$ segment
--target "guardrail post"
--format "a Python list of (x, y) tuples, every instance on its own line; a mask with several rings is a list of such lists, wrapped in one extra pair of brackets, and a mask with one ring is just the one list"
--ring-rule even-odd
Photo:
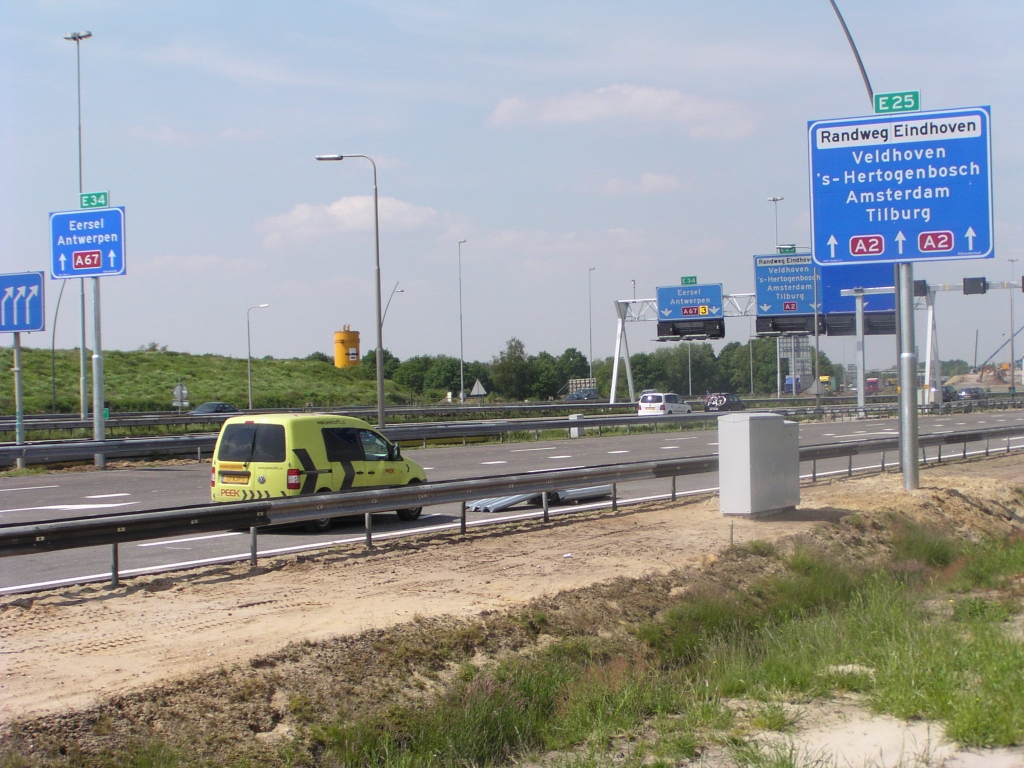
[(202, 463), (202, 451), (201, 447), (197, 447), (197, 463)]
[(116, 542), (112, 544), (111, 557), (111, 571), (110, 588), (117, 588), (119, 585), (119, 546)]
[(677, 501), (676, 481), (676, 477), (674, 474), (671, 479), (671, 501)]
[(257, 526), (250, 526), (250, 565), (254, 568), (257, 564)]
[(617, 511), (618, 507), (617, 500), (617, 483), (612, 483), (612, 511)]
[(988, 457), (989, 455), (989, 441), (990, 440), (986, 439), (985, 444), (985, 456)]
[(963, 444), (962, 456), (962, 460), (967, 458), (967, 443), (966, 440)]
[(365, 545), (367, 549), (373, 549), (372, 536), (372, 514), (368, 512), (364, 514), (365, 520)]
[(464, 536), (466, 533), (466, 521), (467, 511), (466, 502), (464, 499), (460, 504), (460, 533)]
[(848, 477), (852, 477), (853, 471), (853, 455), (851, 454), (848, 459)]
[(1010, 452), (1010, 437), (1008, 436), (1006, 440), (1006, 453), (1009, 454)]
[(543, 517), (543, 522), (548, 524), (549, 520), (549, 499), (547, 491), (542, 491), (541, 495), (542, 499)]
[(816, 483), (816, 459), (815, 459), (813, 460), (812, 461), (812, 483)]
[(941, 450), (942, 447), (941, 444), (937, 446), (937, 463), (941, 463), (942, 459), (942, 455)]

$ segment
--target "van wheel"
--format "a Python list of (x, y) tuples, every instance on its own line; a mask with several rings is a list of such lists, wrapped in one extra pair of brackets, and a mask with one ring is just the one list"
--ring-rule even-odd
[[(307, 521), (304, 525), (306, 531), (314, 533), (323, 533), (329, 531), (332, 525), (333, 519), (328, 517)], [(323, 493), (330, 492), (330, 488), (320, 488), (316, 493)]]
[[(396, 510), (398, 518), (403, 521), (413, 521), (419, 518), (423, 508), (420, 507)], [(412, 481), (408, 484), (411, 485), (415, 484), (419, 481)]]

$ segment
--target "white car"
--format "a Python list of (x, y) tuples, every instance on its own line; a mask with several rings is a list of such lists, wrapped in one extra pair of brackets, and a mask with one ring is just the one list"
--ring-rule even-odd
[(649, 392), (641, 395), (638, 406), (638, 415), (654, 415), (687, 414), (692, 413), (691, 406), (674, 393), (667, 393)]

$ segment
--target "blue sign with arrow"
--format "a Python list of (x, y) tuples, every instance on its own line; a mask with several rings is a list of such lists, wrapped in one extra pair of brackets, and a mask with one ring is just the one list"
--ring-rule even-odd
[(814, 282), (814, 265), (810, 254), (781, 254), (777, 255), (754, 255), (757, 308), (757, 316), (811, 315), (815, 313), (814, 300), (815, 293)]
[(44, 274), (40, 272), (27, 272), (0, 275), (0, 332), (29, 332), (45, 330), (44, 287)]
[[(855, 265), (837, 265), (820, 268), (820, 295), (825, 314), (844, 313), (852, 313), (856, 311), (856, 299), (852, 296), (843, 297), (840, 292), (846, 289), (861, 288), (890, 287), (894, 285), (894, 270), (892, 264), (859, 264)], [(895, 308), (895, 293), (865, 295), (864, 300), (864, 312), (893, 312)]]
[(847, 263), (883, 263), (990, 258), (994, 257), (990, 113), (988, 106), (952, 110), (813, 121), (808, 123), (811, 199), (812, 254), (819, 265)]
[(723, 292), (721, 283), (698, 285), (657, 287), (658, 317), (660, 321), (723, 318)]
[(124, 242), (124, 207), (54, 212), (50, 214), (51, 250), (51, 275), (53, 279), (62, 279), (122, 275), (126, 272)]

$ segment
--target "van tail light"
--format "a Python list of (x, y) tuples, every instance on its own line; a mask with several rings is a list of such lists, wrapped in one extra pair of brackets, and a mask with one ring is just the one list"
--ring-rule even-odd
[(665, 405), (663, 404), (658, 407), (659, 412), (660, 411), (664, 411), (665, 409)]
[(216, 467), (211, 465), (211, 487), (216, 487)]
[(300, 474), (300, 470), (296, 469), (289, 469), (287, 472), (287, 489), (292, 490), (299, 490), (301, 486)]

